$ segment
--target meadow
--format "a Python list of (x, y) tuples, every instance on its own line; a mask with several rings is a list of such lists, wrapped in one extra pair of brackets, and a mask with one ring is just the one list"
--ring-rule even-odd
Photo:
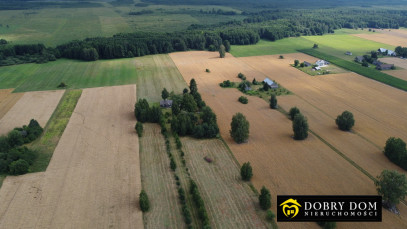
[[(3, 67), (0, 68), (0, 89), (15, 88), (15, 92), (37, 91), (50, 90), (56, 90), (58, 85), (63, 81), (69, 89), (76, 89), (142, 83), (146, 85), (155, 84), (164, 85), (164, 80), (169, 82), (168, 90), (181, 91), (186, 85), (171, 59), (166, 55), (155, 55), (153, 56), (146, 56), (139, 58), (134, 58), (110, 60), (103, 60), (92, 62), (87, 62), (63, 59), (43, 64), (27, 64)], [(141, 89), (136, 93), (150, 93), (145, 96), (151, 95), (148, 100), (157, 102), (160, 98), (161, 89), (159, 91), (146, 87)]]
[[(363, 55), (369, 53), (373, 50), (377, 50), (378, 48), (395, 49), (394, 46), (372, 41), (357, 37), (352, 36), (353, 33), (363, 31), (363, 33), (373, 34), (373, 32), (368, 32), (364, 30), (358, 30), (342, 29), (333, 34), (329, 34), (321, 36), (306, 36), (287, 38), (275, 41), (271, 41), (261, 40), (257, 45), (247, 45), (243, 46), (237, 45), (233, 45), (230, 53), (236, 57), (256, 56), (267, 55), (284, 54), (300, 52), (300, 50), (312, 48), (314, 44), (318, 44), (318, 51), (332, 55), (347, 60), (353, 60), (358, 55)], [(348, 51), (353, 52), (351, 57), (344, 54)]]

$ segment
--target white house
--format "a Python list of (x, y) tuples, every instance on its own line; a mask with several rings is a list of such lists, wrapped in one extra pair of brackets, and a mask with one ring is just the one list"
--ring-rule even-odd
[(317, 60), (315, 64), (319, 67), (324, 67), (330, 64), (328, 63), (330, 62), (323, 60), (318, 60), (318, 62)]
[(385, 49), (383, 48), (379, 48), (378, 51), (379, 52), (383, 54), (385, 54), (387, 51), (387, 55), (390, 56), (396, 56), (396, 53), (394, 51)]

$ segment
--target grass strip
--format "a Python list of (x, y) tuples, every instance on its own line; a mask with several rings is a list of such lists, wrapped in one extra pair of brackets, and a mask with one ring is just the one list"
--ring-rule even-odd
[(37, 159), (30, 168), (30, 172), (41, 172), (46, 170), (56, 147), (68, 123), (71, 116), (82, 93), (82, 90), (67, 90), (64, 94), (60, 101), (58, 105), (44, 129), (44, 132), (40, 139), (39, 139), (32, 144), (32, 148), (38, 151), (39, 155)]
[(331, 55), (320, 52), (315, 49), (301, 49), (300, 52), (322, 59), (326, 60), (333, 64), (366, 77), (383, 83), (388, 85), (402, 90), (407, 91), (407, 81), (397, 78), (372, 68), (364, 67), (356, 63), (351, 62)]

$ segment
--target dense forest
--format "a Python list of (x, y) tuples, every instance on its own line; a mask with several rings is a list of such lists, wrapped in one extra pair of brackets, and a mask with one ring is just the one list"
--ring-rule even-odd
[[(43, 44), (27, 45), (15, 45), (9, 44), (5, 41), (0, 42), (0, 66), (33, 62), (42, 63), (54, 60), (61, 57), (89, 61), (101, 59), (108, 59), (132, 57), (189, 50), (202, 50), (217, 51), (221, 44), (243, 45), (256, 44), (261, 38), (273, 41), (285, 38), (306, 35), (322, 35), (328, 33), (334, 33), (334, 30), (342, 28), (389, 28), (396, 29), (400, 27), (407, 27), (407, 11), (401, 10), (336, 8), (334, 9), (296, 9), (284, 10), (278, 9), (255, 12), (241, 12), (246, 18), (242, 20), (225, 22), (212, 25), (203, 25), (193, 24), (185, 31), (169, 33), (140, 32), (124, 34), (117, 34), (112, 37), (106, 37), (88, 38), (81, 41), (73, 41), (54, 48), (46, 48)], [(206, 14), (231, 13), (227, 11), (201, 11)]]

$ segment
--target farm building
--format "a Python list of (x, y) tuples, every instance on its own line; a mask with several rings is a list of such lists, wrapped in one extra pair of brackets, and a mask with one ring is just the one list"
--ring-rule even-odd
[(278, 84), (275, 83), (275, 82), (268, 78), (265, 78), (263, 82), (268, 85), (271, 89), (274, 89), (278, 88)]
[(383, 63), (377, 60), (375, 60), (371, 63), (376, 66), (383, 64)]
[(364, 57), (362, 56), (356, 56), (355, 59), (356, 62), (362, 63), (364, 59)]
[(396, 56), (396, 53), (394, 51), (385, 49), (383, 48), (379, 48), (378, 51), (379, 52), (386, 55), (391, 56)]
[(312, 70), (318, 70), (316, 71), (321, 70), (321, 67), (316, 66), (312, 68), (314, 69)]
[(171, 108), (173, 103), (173, 101), (171, 100), (164, 100), (160, 101), (160, 107), (169, 108)]
[(353, 53), (348, 51), (344, 54), (349, 55), (351, 56), (352, 54)]
[(390, 70), (390, 69), (394, 68), (394, 64), (386, 64), (380, 63), (382, 64), (377, 65), (376, 69), (381, 70)]
[(312, 64), (306, 61), (303, 62), (305, 67), (313, 66), (312, 65)]
[(328, 63), (330, 62), (323, 60), (318, 60), (318, 62), (317, 60), (315, 64), (319, 67), (323, 67), (330, 64)]

